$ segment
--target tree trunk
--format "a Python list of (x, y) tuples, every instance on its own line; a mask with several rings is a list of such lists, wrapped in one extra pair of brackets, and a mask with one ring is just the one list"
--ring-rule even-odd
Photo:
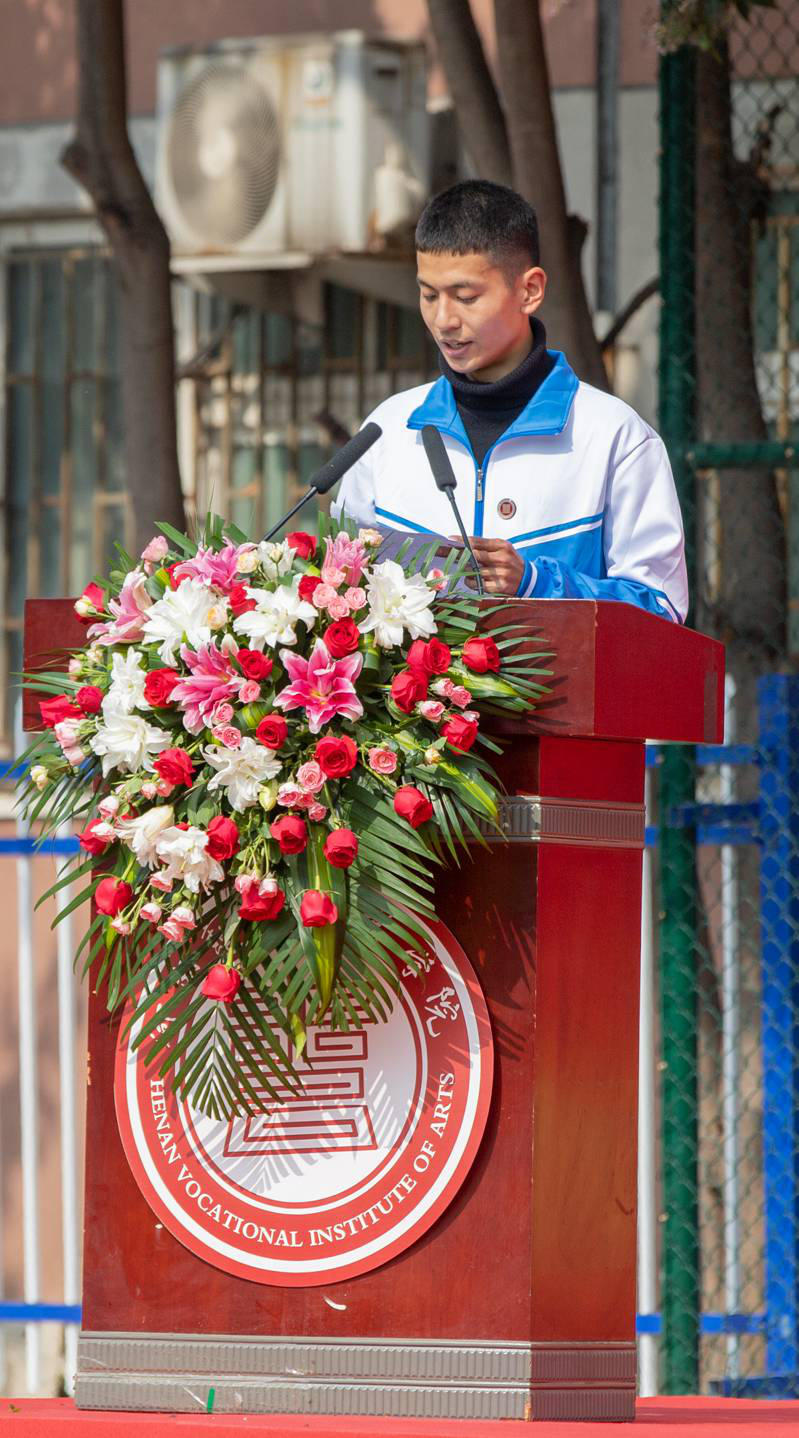
[(580, 254), (586, 229), (584, 222), (568, 214), (552, 103), (550, 81), (540, 14), (540, 0), (495, 0), (495, 8), (500, 75), (516, 188), (535, 206), (539, 220), (543, 266), (549, 277), (543, 316), (551, 343), (564, 350), (583, 379), (606, 390), (608, 382), (585, 291)]
[(120, 342), (124, 429), (123, 450), (127, 488), (132, 502), (137, 553), (152, 536), (156, 520), (166, 520), (182, 530), (185, 522), (177, 454), (173, 323), (171, 298), (169, 241), (135, 157), (127, 132), (125, 50), (123, 0), (76, 0), (78, 83), (78, 110), (75, 135), (62, 154), (62, 165), (88, 193), (110, 245), (120, 298)]
[(504, 115), (468, 0), (428, 0), (429, 16), (438, 52), (461, 129), (464, 146), (478, 175), (506, 185), (512, 185), (512, 166)]
[[(732, 143), (729, 51), (722, 37), (713, 52), (697, 51), (696, 230), (696, 300), (697, 422), (700, 439), (709, 442), (763, 441), (767, 436), (755, 376), (751, 275), (751, 228), (755, 211), (753, 183), (745, 184), (745, 167), (735, 160)], [(785, 533), (773, 474), (765, 470), (741, 469), (720, 472), (720, 589), (707, 617), (730, 646), (731, 664), (754, 660), (756, 667), (784, 651), (786, 587)]]

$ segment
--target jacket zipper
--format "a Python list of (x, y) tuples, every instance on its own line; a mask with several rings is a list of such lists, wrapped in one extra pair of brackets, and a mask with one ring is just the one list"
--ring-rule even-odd
[(476, 492), (476, 496), (478, 503), (482, 503), (484, 498), (483, 483), (484, 472), (482, 468), (478, 466), (476, 480), (477, 485)]

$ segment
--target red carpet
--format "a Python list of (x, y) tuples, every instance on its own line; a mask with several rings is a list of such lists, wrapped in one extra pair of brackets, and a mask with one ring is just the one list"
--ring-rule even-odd
[[(568, 1423), (474, 1422), (364, 1418), (231, 1416), (221, 1415), (170, 1415), (77, 1411), (71, 1400), (4, 1399), (0, 1399), (0, 1431), (4, 1438), (126, 1438), (198, 1438), (212, 1433), (217, 1438), (296, 1438), (300, 1435), (312, 1435), (316, 1438), (518, 1438), (586, 1438), (590, 1435), (621, 1435), (629, 1425), (601, 1423)], [(709, 1438), (717, 1432), (740, 1438), (799, 1438), (799, 1401), (754, 1401), (709, 1398), (673, 1397), (638, 1400), (634, 1437)]]

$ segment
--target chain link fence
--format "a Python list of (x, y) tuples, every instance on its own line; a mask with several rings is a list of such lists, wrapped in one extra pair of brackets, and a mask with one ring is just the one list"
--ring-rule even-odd
[(782, 1396), (799, 1394), (799, 677), (799, 172), (799, 4), (728, 6), (723, 29), (700, 29), (726, 7), (677, 2), (663, 5), (661, 78), (661, 428), (671, 453), (686, 520), (694, 608), (688, 620), (727, 645), (726, 743), (720, 748), (675, 747), (652, 752), (656, 957), (659, 1021), (657, 1077), (659, 1318), (641, 1322), (658, 1334), (660, 1390)]

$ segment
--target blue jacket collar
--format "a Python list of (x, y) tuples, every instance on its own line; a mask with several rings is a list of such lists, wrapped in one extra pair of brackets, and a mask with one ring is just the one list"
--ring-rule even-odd
[[(528, 403), (502, 436), (502, 440), (531, 435), (558, 435), (565, 428), (579, 381), (562, 352), (550, 351), (555, 357), (555, 364)], [(432, 386), (422, 404), (413, 411), (406, 422), (409, 428), (420, 429), (428, 423), (457, 438), (468, 447), (468, 440), (455, 402), (454, 393), (448, 380), (443, 375)]]

